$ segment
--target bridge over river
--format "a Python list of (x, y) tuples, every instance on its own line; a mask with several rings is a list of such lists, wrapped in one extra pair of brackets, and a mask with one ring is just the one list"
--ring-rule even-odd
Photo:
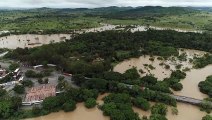
[[(176, 95), (170, 94), (166, 94), (174, 98), (176, 101), (190, 104), (195, 105), (200, 105), (204, 100), (197, 99), (189, 97)], [(128, 85), (130, 84), (121, 83), (130, 89), (134, 88), (133, 87), (133, 85)], [(212, 103), (211, 101), (211, 105), (212, 107)]]
[[(200, 105), (204, 100), (197, 99), (189, 97), (176, 95), (169, 95), (174, 98), (179, 102), (188, 103), (189, 104), (196, 105)], [(211, 104), (212, 106), (212, 101)]]
[[(166, 94), (174, 98), (176, 101), (190, 104), (195, 105), (200, 105), (204, 100), (197, 99), (189, 97), (176, 95), (170, 94)], [(130, 84), (121, 83), (130, 89), (134, 88), (133, 87), (133, 85), (128, 85)], [(210, 102), (211, 104), (212, 107), (212, 102)]]

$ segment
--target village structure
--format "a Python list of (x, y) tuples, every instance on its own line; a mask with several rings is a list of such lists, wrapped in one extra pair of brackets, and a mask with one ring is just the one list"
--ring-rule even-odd
[[(56, 96), (57, 93), (61, 93), (60, 92), (59, 90), (58, 92), (56, 88), (57, 82), (53, 83), (43, 84), (37, 84), (37, 85), (26, 89), (24, 96), (22, 96), (22, 105), (25, 106), (37, 105), (42, 103), (45, 98), (52, 96)], [(45, 67), (42, 65), (30, 66), (22, 65), (24, 66), (16, 69), (12, 72), (8, 72), (6, 69), (0, 68), (0, 81), (4, 79), (4, 78), (8, 76), (12, 76), (10, 82), (4, 82), (6, 83), (1, 82), (0, 87), (8, 91), (12, 90), (16, 84), (17, 85), (18, 85), (22, 83), (22, 81), (26, 80), (25, 74), (26, 70), (22, 70), (24, 69), (33, 70), (40, 71), (44, 69), (43, 67)], [(55, 68), (56, 66), (57, 65), (51, 64), (47, 64), (48, 67)], [(60, 74), (68, 77), (71, 77), (71, 74), (66, 73), (65, 73)], [(54, 81), (57, 81), (57, 77), (56, 77), (52, 79), (54, 79)], [(59, 76), (59, 74), (58, 74), (55, 76)]]

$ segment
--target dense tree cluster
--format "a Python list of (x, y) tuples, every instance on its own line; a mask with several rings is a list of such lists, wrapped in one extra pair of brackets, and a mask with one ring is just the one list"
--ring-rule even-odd
[(137, 113), (134, 112), (132, 108), (131, 99), (129, 95), (127, 94), (113, 94), (113, 93), (109, 95), (104, 98), (104, 103), (101, 107), (101, 111), (102, 110), (104, 115), (109, 116), (110, 116), (111, 120), (140, 120), (140, 119)]
[(14, 74), (10, 73), (9, 74), (0, 80), (0, 83), (4, 83), (8, 82), (13, 81), (13, 75)]
[(96, 101), (95, 100), (99, 94), (97, 90), (80, 89), (79, 89), (70, 88), (63, 93), (62, 93), (57, 96), (51, 97), (49, 97), (44, 100), (42, 104), (42, 108), (39, 113), (36, 114), (40, 115), (45, 114), (52, 112), (55, 112), (59, 110), (64, 110), (66, 112), (72, 111), (76, 109), (76, 103), (79, 102), (85, 102), (86, 107), (91, 108), (95, 106), (96, 105)]
[(210, 41), (211, 35), (204, 33), (205, 34), (191, 33), (183, 33), (167, 30), (162, 31), (152, 30), (137, 32), (133, 33), (124, 31), (108, 31), (96, 33), (88, 33), (80, 35), (75, 37), (70, 41), (46, 45), (36, 48), (29, 49), (27, 48), (24, 49), (18, 48), (6, 55), (6, 57), (16, 59), (27, 62), (34, 65), (39, 64), (46, 63), (46, 62), (55, 64), (62, 68), (66, 71), (76, 74), (96, 75), (111, 68), (111, 63), (117, 61), (124, 60), (119, 58), (120, 54), (128, 53), (129, 55), (124, 59), (139, 56), (144, 54), (148, 54), (159, 55), (164, 56), (177, 55), (177, 48), (186, 48), (197, 49), (207, 51), (211, 51), (212, 42)]
[(165, 104), (157, 103), (159, 104), (155, 104), (151, 109), (151, 113), (154, 114), (158, 114), (166, 116), (166, 114), (168, 111), (167, 106)]
[(21, 82), (24, 87), (33, 87), (34, 83), (30, 80), (23, 80), (25, 81)]
[(52, 71), (51, 69), (47, 69), (45, 70), (44, 70), (38, 73), (32, 70), (28, 70), (25, 72), (25, 76), (29, 78), (42, 78), (48, 76), (50, 76)]
[(9, 69), (10, 71), (14, 71), (16, 69), (20, 66), (18, 63), (12, 63), (11, 65), (10, 63)]
[(7, 94), (7, 91), (4, 89), (0, 87), (0, 98)]
[(211, 115), (207, 115), (203, 117), (202, 120), (212, 120), (212, 116)]
[(210, 101), (204, 100), (200, 105), (202, 111), (207, 111), (205, 112), (210, 113), (212, 110), (212, 103), (211, 105), (212, 102)]
[(96, 106), (96, 104), (97, 104), (95, 99), (93, 98), (88, 98), (85, 102), (86, 109), (87, 108), (92, 108)]
[(194, 67), (198, 68), (202, 68), (212, 63), (212, 55), (210, 54), (205, 54), (204, 56), (199, 58), (195, 58), (194, 63)]
[(25, 89), (23, 85), (15, 85), (15, 87), (13, 89), (16, 93), (21, 94), (23, 94), (25, 91)]
[(167, 118), (165, 117), (168, 111), (167, 106), (164, 104), (159, 103), (155, 104), (153, 107), (152, 105), (151, 112), (150, 120), (167, 120)]
[(149, 101), (160, 102), (168, 105), (175, 106), (176, 106), (176, 102), (177, 103), (175, 99), (168, 95), (161, 92), (149, 90), (147, 89), (146, 89), (140, 93), (140, 96), (144, 98)]
[(171, 74), (172, 79), (173, 78), (180, 79), (184, 79), (186, 77), (186, 73), (183, 72), (179, 70), (175, 70), (177, 71), (173, 71)]
[(150, 109), (150, 103), (145, 99), (141, 97), (138, 97), (133, 100), (133, 104), (137, 107), (142, 109), (146, 111)]
[(9, 97), (5, 96), (1, 98), (0, 99), (0, 118), (3, 119), (7, 119), (11, 117), (11, 116), (15, 116), (16, 113), (17, 115), (17, 112), (19, 109), (22, 103), (22, 99), (19, 97)]
[(198, 85), (201, 92), (206, 94), (210, 96), (211, 98), (212, 96), (212, 76), (208, 76), (205, 81), (201, 81)]

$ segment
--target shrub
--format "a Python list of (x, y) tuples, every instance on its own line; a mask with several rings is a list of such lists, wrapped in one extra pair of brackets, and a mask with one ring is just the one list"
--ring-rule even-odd
[(150, 105), (148, 101), (145, 99), (141, 97), (138, 97), (134, 99), (133, 102), (133, 103), (136, 107), (141, 108), (141, 109), (146, 111), (150, 109)]
[(158, 103), (154, 105), (151, 109), (151, 113), (154, 114), (159, 114), (165, 116), (166, 115), (168, 110), (167, 111), (167, 106), (164, 104)]
[(92, 108), (96, 106), (96, 100), (93, 98), (88, 98), (85, 102), (85, 107), (88, 108)]
[(62, 107), (62, 108), (65, 112), (74, 111), (76, 108), (76, 102), (72, 100), (68, 100), (70, 101), (65, 102)]
[(183, 89), (183, 85), (180, 83), (176, 83), (172, 85), (171, 88), (176, 91), (179, 91)]
[(15, 87), (13, 89), (16, 93), (21, 94), (23, 94), (25, 91), (25, 89), (23, 85), (15, 85)]

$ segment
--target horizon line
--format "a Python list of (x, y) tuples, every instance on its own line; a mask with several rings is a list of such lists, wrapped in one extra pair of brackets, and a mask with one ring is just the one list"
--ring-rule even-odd
[(36, 9), (43, 8), (58, 9), (77, 9), (82, 8), (89, 9), (102, 8), (117, 7), (121, 7), (119, 8), (124, 7), (130, 7), (134, 8), (141, 7), (183, 7), (181, 8), (186, 7), (195, 7), (199, 8), (197, 7), (208, 8), (212, 8), (212, 6), (167, 6), (153, 5), (148, 5), (144, 6), (109, 6), (95, 7), (57, 7), (45, 6), (31, 7), (6, 7), (0, 6), (0, 9)]

